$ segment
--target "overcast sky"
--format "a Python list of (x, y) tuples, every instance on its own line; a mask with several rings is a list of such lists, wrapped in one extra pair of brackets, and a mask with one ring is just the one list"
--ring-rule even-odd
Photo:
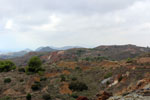
[(12, 51), (19, 50), (27, 48), (34, 49), (41, 46), (54, 46), (58, 47), (70, 45), (68, 46), (79, 46), (92, 47), (100, 45), (126, 44), (135, 44), (141, 46), (150, 46), (150, 0), (0, 0), (0, 51)]

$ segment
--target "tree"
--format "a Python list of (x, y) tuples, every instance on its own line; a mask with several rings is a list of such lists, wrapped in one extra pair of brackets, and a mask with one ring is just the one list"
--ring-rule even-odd
[(28, 68), (26, 69), (30, 72), (36, 73), (41, 70), (43, 69), (41, 67), (42, 63), (39, 57), (35, 56), (31, 58), (28, 63)]
[(0, 72), (6, 72), (16, 69), (16, 67), (14, 63), (10, 61), (6, 60), (7, 61), (0, 61)]

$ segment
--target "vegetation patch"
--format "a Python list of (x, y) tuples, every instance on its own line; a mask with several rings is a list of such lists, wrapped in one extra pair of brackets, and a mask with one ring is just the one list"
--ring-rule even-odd
[(26, 68), (26, 73), (28, 74), (33, 73), (37, 73), (41, 74), (43, 70), (44, 71), (44, 69), (42, 69), (41, 65), (42, 67), (42, 63), (39, 57), (35, 56), (33, 57), (32, 57), (28, 63), (28, 66)]
[(12, 99), (8, 96), (7, 96), (0, 98), (0, 100), (10, 100)]
[(0, 72), (6, 72), (16, 69), (16, 67), (14, 63), (10, 61), (6, 60), (7, 61), (0, 61)]
[(106, 79), (112, 76), (112, 72), (108, 72), (110, 73), (105, 74), (104, 79)]
[(5, 78), (4, 81), (4, 83), (10, 83), (11, 82), (11, 78)]
[(84, 61), (99, 61), (108, 60), (108, 58), (107, 57), (99, 56), (97, 57), (86, 57), (81, 59)]
[(45, 94), (42, 96), (43, 100), (51, 100), (51, 96), (49, 94)]
[(31, 100), (31, 96), (32, 97), (30, 93), (29, 92), (26, 96), (26, 100)]
[(88, 87), (85, 83), (76, 81), (75, 83), (74, 81), (69, 84), (69, 89), (73, 90), (74, 91), (79, 91), (88, 90)]
[(31, 88), (33, 91), (37, 91), (41, 89), (41, 83), (39, 82), (34, 82), (34, 83), (31, 87)]
[(25, 72), (25, 68), (18, 68), (18, 71), (21, 72)]
[(129, 58), (128, 58), (126, 62), (129, 63), (133, 63), (133, 59)]

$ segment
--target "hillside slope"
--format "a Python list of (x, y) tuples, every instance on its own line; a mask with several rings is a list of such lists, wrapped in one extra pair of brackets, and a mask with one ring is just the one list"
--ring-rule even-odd
[(66, 50), (62, 50), (50, 52), (31, 52), (21, 57), (11, 59), (18, 65), (23, 65), (27, 64), (27, 60), (31, 57), (33, 56), (37, 56), (41, 57), (41, 58), (44, 62), (51, 63), (56, 62), (62, 60), (68, 60), (72, 61), (77, 60), (83, 60), (83, 59), (87, 60), (91, 60), (96, 58), (98, 59), (105, 58), (111, 60), (117, 60), (117, 61), (129, 58), (133, 58), (142, 54), (150, 52), (150, 48), (140, 47), (133, 45), (123, 45), (119, 46), (100, 46), (92, 49), (84, 48), (77, 48)]
[[(26, 100), (26, 96), (29, 92), (32, 96), (32, 100), (46, 100), (42, 97), (49, 94), (52, 100), (84, 100), (82, 98), (86, 98), (85, 100), (122, 100), (123, 97), (126, 100), (127, 100), (130, 95), (130, 99), (145, 100), (149, 100), (150, 93), (149, 88), (150, 90), (150, 55), (148, 52), (149, 49), (140, 47), (126, 45), (126, 46), (117, 47), (113, 46), (108, 47), (104, 46), (99, 47), (92, 49), (79, 48), (81, 49), (72, 49), (64, 51), (46, 52), (39, 53), (37, 52), (31, 52), (23, 57), (21, 57), (14, 59), (10, 59), (17, 64), (17, 69), (12, 71), (6, 72), (0, 72), (0, 98), (4, 98), (9, 95), (10, 100)], [(26, 69), (27, 63), (32, 56), (38, 56), (42, 61), (42, 68), (46, 69), (42, 74), (41, 72), (34, 74), (28, 74), (23, 71)], [(116, 61), (108, 59), (98, 54), (103, 52), (102, 51), (108, 55), (115, 58), (114, 54), (122, 54), (120, 58), (125, 57), (125, 59)], [(128, 51), (129, 55), (135, 53), (137, 57), (133, 58), (127, 59), (126, 53), (121, 52)], [(111, 54), (111, 55), (106, 53), (111, 52), (118, 49), (117, 53)], [(38, 85), (38, 90), (33, 90), (33, 85)], [(11, 78), (11, 82), (7, 83), (4, 80), (8, 78)], [(71, 89), (74, 87), (78, 87), (79, 88)]]

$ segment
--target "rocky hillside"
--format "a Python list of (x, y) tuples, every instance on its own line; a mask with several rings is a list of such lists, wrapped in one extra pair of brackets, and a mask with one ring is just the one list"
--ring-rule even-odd
[[(92, 49), (87, 49), (83, 48), (77, 49), (72, 49), (64, 51), (46, 52), (43, 53), (31, 52), (23, 57), (16, 58), (11, 60), (16, 63), (17, 66), (15, 70), (4, 72), (0, 72), (0, 100), (60, 100), (118, 100), (149, 100), (150, 98), (150, 59), (149, 48), (145, 48), (128, 45), (123, 46), (102, 46)], [(32, 56), (37, 56), (41, 59), (42, 63), (42, 69), (36, 73), (31, 73), (33, 74), (28, 73), (28, 69), (30, 65), (28, 64), (29, 60)], [(117, 54), (122, 54), (120, 56)]]
[(106, 59), (114, 61), (119, 61), (124, 59), (133, 58), (142, 54), (150, 52), (150, 48), (140, 47), (133, 45), (124, 45), (118, 46), (112, 45), (114, 46), (101, 46), (94, 48), (90, 49), (86, 48), (77, 48), (66, 50), (61, 50), (50, 52), (31, 52), (21, 57), (10, 59), (14, 62), (19, 66), (26, 65), (29, 58), (33, 56), (37, 56), (41, 57), (41, 58), (43, 62), (52, 63), (62, 60), (70, 60), (68, 61), (83, 60), (92, 61), (98, 59), (96, 60)]

